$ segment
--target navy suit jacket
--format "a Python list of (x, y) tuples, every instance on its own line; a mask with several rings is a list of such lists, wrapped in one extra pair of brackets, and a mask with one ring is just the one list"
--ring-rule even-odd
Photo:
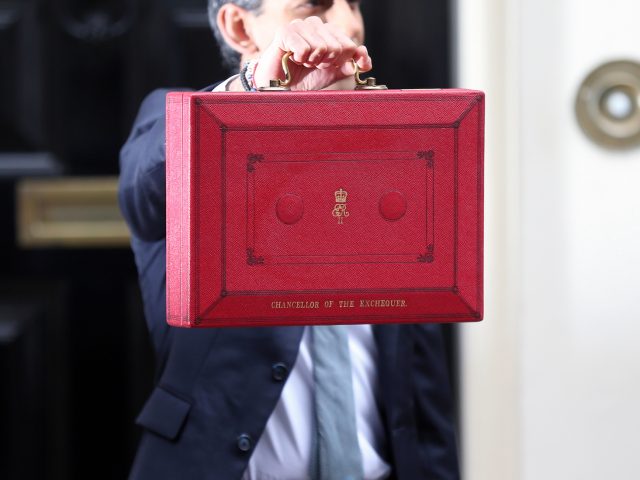
[[(157, 367), (156, 386), (136, 421), (144, 430), (130, 476), (135, 479), (197, 479), (236, 480), (241, 478), (253, 450), (280, 396), (288, 371), (294, 365), (304, 327), (273, 327), (198, 329), (193, 330), (169, 327), (166, 323), (165, 270), (165, 90), (158, 90), (149, 95), (143, 103), (129, 138), (120, 153), (121, 171), (118, 201), (130, 228), (149, 333), (156, 353)], [(385, 426), (387, 451), (381, 453), (393, 466), (393, 477), (402, 480), (459, 479), (456, 441), (452, 415), (453, 410), (441, 328), (432, 324), (378, 325), (373, 327), (379, 357), (378, 372), (381, 396), (379, 403)]]

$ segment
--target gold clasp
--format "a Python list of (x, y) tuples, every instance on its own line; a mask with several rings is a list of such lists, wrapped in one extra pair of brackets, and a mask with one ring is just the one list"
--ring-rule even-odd
[(282, 58), (282, 68), (285, 74), (285, 80), (275, 79), (270, 80), (270, 85), (267, 87), (261, 87), (257, 89), (260, 91), (290, 91), (289, 86), (291, 82), (291, 74), (289, 69), (288, 62), (289, 58), (293, 55), (293, 52), (287, 52)]
[(377, 85), (375, 77), (369, 77), (364, 80), (360, 78), (360, 70), (358, 65), (356, 61), (352, 59), (352, 61), (355, 71), (355, 77), (356, 85), (355, 90), (386, 90), (388, 86), (384, 85)]

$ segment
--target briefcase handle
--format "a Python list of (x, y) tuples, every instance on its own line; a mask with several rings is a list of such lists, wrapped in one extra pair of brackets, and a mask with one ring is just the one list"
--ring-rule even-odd
[[(290, 90), (289, 86), (291, 82), (291, 76), (288, 64), (288, 60), (293, 56), (293, 52), (286, 52), (282, 58), (282, 67), (285, 74), (285, 80), (275, 79), (270, 80), (270, 85), (267, 87), (260, 87), (258, 91), (288, 91)], [(354, 78), (355, 76), (356, 85), (355, 90), (387, 90), (387, 85), (377, 85), (375, 77), (369, 77), (364, 80), (360, 78), (360, 70), (356, 62), (352, 59), (355, 71)]]

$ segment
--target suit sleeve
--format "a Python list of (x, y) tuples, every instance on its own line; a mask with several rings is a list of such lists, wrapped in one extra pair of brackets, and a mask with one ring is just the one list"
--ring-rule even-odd
[[(157, 352), (163, 350), (168, 330), (166, 322), (166, 238), (165, 135), (165, 109), (167, 89), (154, 91), (146, 97), (142, 103), (130, 134), (120, 153), (120, 174), (118, 196), (120, 208), (133, 235), (131, 243), (135, 258), (148, 328)], [(211, 91), (213, 86), (204, 87), (203, 91)]]
[(436, 480), (455, 480), (460, 479), (457, 450), (456, 430), (454, 424), (454, 405), (450, 385), (448, 369), (441, 326), (436, 324), (414, 325), (414, 380), (414, 391), (416, 423), (418, 438), (419, 461), (425, 478)]
[[(120, 152), (120, 176), (118, 197), (121, 211), (133, 235), (144, 241), (156, 241), (166, 237), (166, 176), (165, 172), (166, 110), (166, 96), (169, 91), (177, 91), (186, 89), (158, 89), (149, 94), (142, 103), (131, 132)], [(222, 83), (218, 82), (199, 91), (211, 91)]]
[(118, 196), (121, 210), (134, 236), (145, 241), (154, 241), (164, 238), (166, 233), (165, 220), (166, 193), (165, 188), (165, 98), (168, 90), (156, 90), (147, 96), (142, 104), (129, 137), (120, 152), (120, 175)]

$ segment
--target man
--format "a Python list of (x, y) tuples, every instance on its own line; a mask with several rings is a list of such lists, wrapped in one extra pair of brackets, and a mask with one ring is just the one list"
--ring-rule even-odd
[[(120, 204), (133, 234), (132, 240), (150, 335), (157, 354), (158, 383), (136, 422), (145, 428), (131, 474), (132, 479), (195, 479), (298, 480), (317, 477), (313, 465), (317, 424), (314, 415), (314, 367), (309, 328), (300, 327), (185, 330), (167, 327), (165, 313), (165, 141), (164, 91), (157, 91), (144, 100), (130, 137), (121, 152)], [(348, 334), (357, 434), (356, 448), (361, 456), (361, 473), (355, 477), (371, 480), (390, 478), (405, 480), (459, 478), (451, 401), (440, 329), (434, 325), (355, 325), (342, 327)], [(364, 30), (359, 3), (342, 0), (210, 0), (211, 23), (228, 61), (242, 66), (241, 73), (217, 85), (214, 90), (246, 91), (268, 84), (270, 79), (282, 77), (281, 60), (283, 53), (293, 51), (292, 90), (336, 89), (353, 82), (352, 58), (364, 72), (373, 66), (364, 43)], [(322, 478), (343, 480), (325, 471)]]

